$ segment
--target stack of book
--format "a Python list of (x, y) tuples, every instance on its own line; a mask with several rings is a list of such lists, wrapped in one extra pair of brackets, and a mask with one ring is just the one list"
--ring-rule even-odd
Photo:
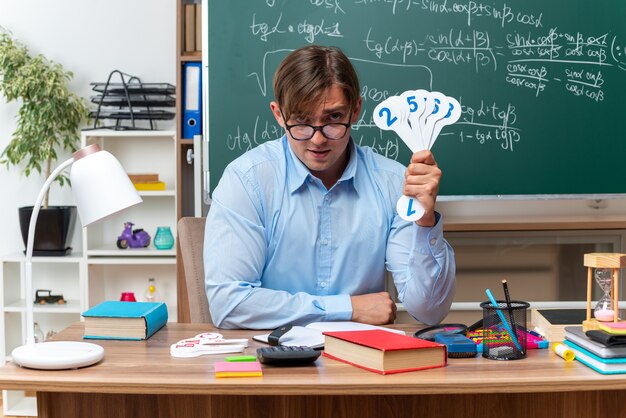
[[(564, 343), (574, 352), (578, 361), (598, 372), (602, 374), (621, 374), (626, 373), (626, 341), (620, 337), (615, 338), (615, 336), (601, 331), (593, 331), (595, 338), (591, 338), (583, 331), (582, 326), (568, 326), (564, 328), (565, 334), (565, 339)], [(601, 338), (603, 333), (608, 335)]]
[(202, 50), (202, 3), (195, 1), (185, 1), (184, 8), (184, 50), (186, 54), (199, 55)]
[(140, 191), (144, 191), (165, 190), (165, 183), (159, 180), (159, 175), (156, 173), (143, 173), (141, 174), (128, 174), (128, 175), (136, 189)]
[(581, 324), (586, 318), (586, 309), (531, 309), (531, 322), (535, 328), (535, 330), (544, 336), (549, 342), (561, 342), (565, 337), (565, 328), (569, 326), (577, 325)]

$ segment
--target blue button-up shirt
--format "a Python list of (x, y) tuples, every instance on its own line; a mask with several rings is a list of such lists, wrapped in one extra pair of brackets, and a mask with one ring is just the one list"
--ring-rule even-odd
[(339, 181), (328, 190), (296, 156), (285, 137), (262, 144), (232, 162), (226, 169), (212, 196), (213, 200), (207, 219), (204, 251), (206, 288), (212, 319), (215, 325), (225, 328), (273, 329), (288, 323), (303, 325), (313, 322), (350, 320), (352, 316), (351, 296), (383, 291), (385, 287), (385, 268), (392, 273), (399, 299), (413, 317), (428, 324), (440, 322), (448, 312), (454, 292), (455, 267), (453, 250), (442, 236), (442, 220), (438, 213), (436, 226), (428, 228), (404, 221), (396, 214), (395, 205), (402, 192), (405, 167), (351, 141), (349, 162)]

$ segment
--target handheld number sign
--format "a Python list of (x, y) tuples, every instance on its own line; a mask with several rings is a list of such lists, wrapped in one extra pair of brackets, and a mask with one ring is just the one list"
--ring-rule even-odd
[[(434, 144), (441, 130), (445, 126), (453, 124), (461, 117), (461, 107), (458, 101), (439, 92), (430, 92), (421, 89), (404, 91), (400, 96), (391, 96), (376, 106), (373, 113), (373, 120), (380, 129), (394, 131), (413, 153), (425, 149), (430, 149)], [(419, 220), (425, 214), (425, 210), (416, 198), (402, 195), (396, 205), (396, 211), (402, 219), (413, 222)]]
[(404, 100), (397, 96), (392, 96), (377, 105), (374, 111), (373, 118), (375, 123), (380, 129), (387, 130), (393, 130), (410, 149), (414, 152), (419, 149), (417, 140), (414, 136), (408, 123), (409, 109)]

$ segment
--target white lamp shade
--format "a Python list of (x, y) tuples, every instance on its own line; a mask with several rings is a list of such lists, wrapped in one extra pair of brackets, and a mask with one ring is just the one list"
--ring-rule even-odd
[(75, 161), (72, 167), (70, 175), (72, 186), (72, 191), (83, 227), (142, 202), (142, 200), (119, 161), (109, 152), (101, 150), (87, 155)]

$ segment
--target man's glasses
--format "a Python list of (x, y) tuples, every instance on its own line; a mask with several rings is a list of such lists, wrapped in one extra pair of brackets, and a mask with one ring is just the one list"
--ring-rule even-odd
[(285, 123), (285, 127), (286, 129), (294, 140), (303, 141), (309, 140), (314, 136), (316, 131), (320, 131), (324, 137), (330, 140), (338, 140), (343, 138), (351, 125), (348, 123), (332, 123), (316, 126), (308, 124), (297, 124), (289, 125), (287, 123), (281, 108), (281, 114)]

